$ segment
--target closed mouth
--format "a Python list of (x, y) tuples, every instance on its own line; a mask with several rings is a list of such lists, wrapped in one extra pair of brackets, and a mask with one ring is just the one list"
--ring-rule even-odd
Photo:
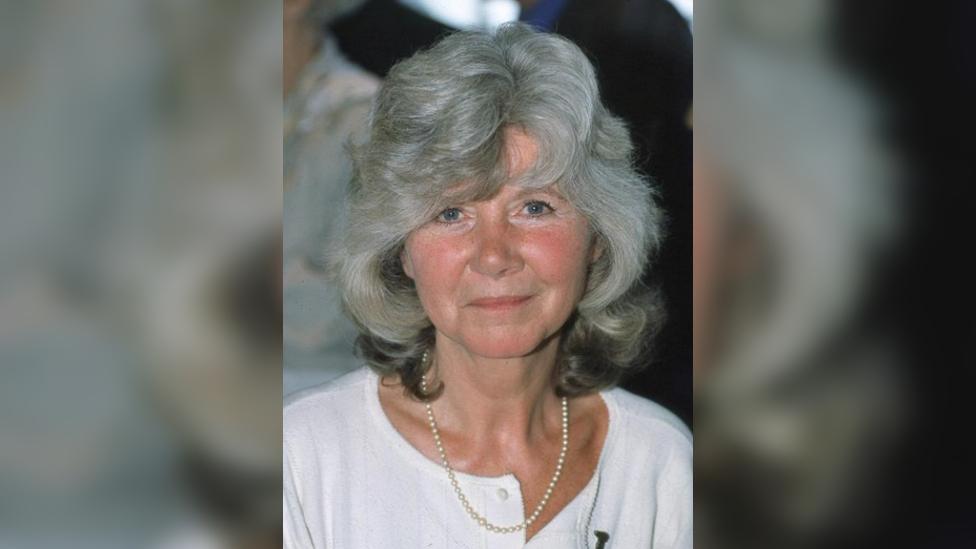
[(470, 301), (467, 305), (478, 308), (492, 310), (503, 310), (518, 307), (532, 298), (530, 294), (525, 296), (511, 296), (489, 297), (481, 298)]

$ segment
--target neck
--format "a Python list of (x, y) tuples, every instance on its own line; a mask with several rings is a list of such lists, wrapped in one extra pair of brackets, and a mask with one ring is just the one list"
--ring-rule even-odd
[(283, 74), (283, 93), (286, 98), (297, 84), (303, 69), (308, 62), (314, 57), (322, 43), (321, 37), (317, 31), (309, 25), (299, 21), (284, 23), (282, 50)]
[(472, 355), (461, 346), (439, 336), (433, 355), (434, 365), (430, 377), (444, 383), (446, 389), (433, 405), (439, 421), (447, 429), (461, 431), (476, 440), (504, 443), (527, 443), (543, 435), (548, 430), (561, 427), (560, 399), (555, 395), (553, 377), (559, 343), (559, 336), (553, 336), (539, 349), (528, 356), (502, 359), (488, 358)]

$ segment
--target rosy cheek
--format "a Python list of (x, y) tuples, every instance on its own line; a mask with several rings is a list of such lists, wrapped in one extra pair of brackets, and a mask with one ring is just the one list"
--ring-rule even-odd
[(432, 297), (454, 286), (453, 280), (462, 261), (461, 257), (460, 248), (457, 244), (441, 237), (432, 237), (424, 235), (417, 235), (409, 246), (415, 282), (420, 289)]
[(567, 282), (575, 281), (575, 277), (582, 277), (585, 270), (586, 252), (585, 254), (586, 242), (585, 231), (571, 226), (545, 231), (540, 231), (528, 239), (526, 254), (536, 258), (536, 263), (555, 281)]

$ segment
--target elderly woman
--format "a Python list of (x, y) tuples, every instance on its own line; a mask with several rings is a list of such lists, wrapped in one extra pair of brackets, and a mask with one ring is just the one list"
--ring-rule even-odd
[(394, 67), (374, 104), (368, 141), (352, 149), (356, 167), (345, 234), (333, 261), (346, 308), (362, 332), (356, 344), (368, 367), (295, 397), (285, 409), (284, 538), (286, 547), (691, 547), (691, 437), (686, 427), (662, 407), (614, 387), (638, 355), (662, 316), (638, 281), (659, 234), (659, 217), (646, 182), (633, 168), (627, 128), (600, 103), (593, 69), (579, 49), (566, 40), (516, 24), (502, 27), (495, 35), (459, 32)]

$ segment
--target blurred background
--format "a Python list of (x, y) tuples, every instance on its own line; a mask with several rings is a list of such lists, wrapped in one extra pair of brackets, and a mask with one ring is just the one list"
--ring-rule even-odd
[(630, 121), (645, 169), (660, 185), (671, 235), (648, 278), (666, 292), (672, 318), (647, 371), (627, 386), (693, 420), (696, 440), (696, 544), (701, 547), (967, 547), (973, 538), (970, 504), (974, 455), (968, 440), (974, 357), (972, 218), (974, 73), (974, 3), (795, 0), (699, 0), (692, 16), (691, 1), (456, 2), (207, 0), (0, 1), (0, 547), (275, 547), (280, 545), (280, 411), (282, 395), (338, 374), (319, 367), (324, 357), (350, 356), (322, 334), (343, 333), (328, 307), (300, 307), (334, 300), (320, 274), (320, 248), (332, 227), (310, 212), (333, 201), (328, 181), (342, 181), (341, 142), (361, 124), (364, 105), (394, 60), (428, 44), (449, 28), (485, 27), (519, 17), (570, 36), (593, 58), (610, 108)]
[(0, 3), (0, 162), (3, 180), (0, 201), (0, 547), (272, 547), (280, 544), (282, 111), (281, 106), (281, 5), (263, 0), (151, 1), (140, 0), (53, 1)]
[(696, 5), (693, 271), (696, 468), (696, 543), (702, 547), (959, 547), (972, 545), (972, 515), (966, 499), (972, 485), (966, 402), (973, 375), (973, 263), (960, 255), (970, 237), (973, 170), (969, 157), (974, 82), (973, 3), (833, 2), (818, 0), (700, 0)]

